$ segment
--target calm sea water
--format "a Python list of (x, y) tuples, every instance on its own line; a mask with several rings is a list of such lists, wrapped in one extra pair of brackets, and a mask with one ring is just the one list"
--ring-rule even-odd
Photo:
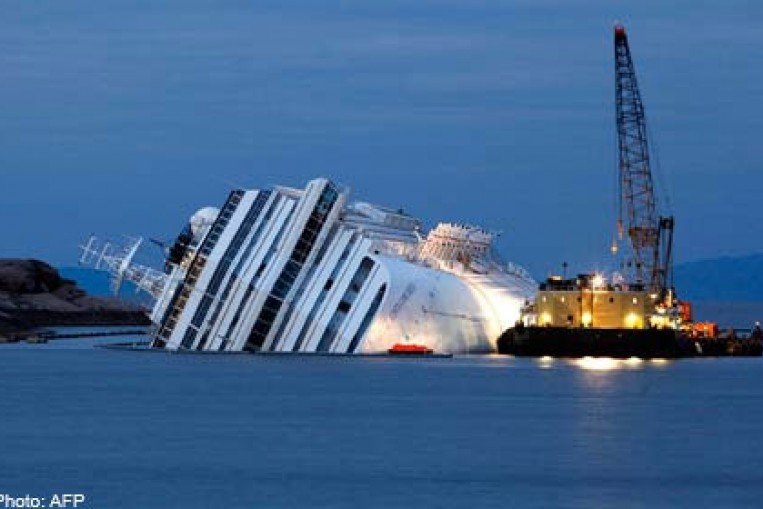
[(0, 368), (4, 378), (0, 412), (0, 494), (46, 496), (56, 493), (85, 493), (87, 508), (134, 507), (603, 507), (761, 507), (763, 500), (763, 359), (711, 359), (670, 362), (601, 362), (542, 361), (495, 356), (442, 359), (398, 359), (180, 355), (95, 349), (92, 344), (110, 340), (70, 340), (44, 345), (0, 346)]

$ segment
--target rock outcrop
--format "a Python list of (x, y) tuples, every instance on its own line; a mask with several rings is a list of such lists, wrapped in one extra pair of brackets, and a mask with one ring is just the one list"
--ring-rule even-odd
[(149, 323), (145, 309), (113, 297), (98, 297), (87, 295), (73, 280), (62, 278), (56, 269), (42, 261), (30, 259), (0, 259), (0, 332), (19, 332), (43, 326), (68, 325), (141, 325)]

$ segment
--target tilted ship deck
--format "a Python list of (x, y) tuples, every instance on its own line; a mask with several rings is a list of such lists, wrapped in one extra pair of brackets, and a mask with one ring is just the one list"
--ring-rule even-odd
[[(404, 212), (361, 202), (349, 203), (349, 191), (326, 179), (315, 179), (304, 189), (281, 187), (232, 191), (220, 210), (208, 206), (195, 214), (170, 250), (164, 274), (146, 269), (127, 271), (157, 298), (151, 316), (154, 327), (151, 342), (153, 348), (172, 350), (282, 352), (385, 353), (396, 344), (416, 344), (439, 353), (493, 352), (498, 336), (519, 318), (520, 306), (535, 293), (536, 284), (523, 268), (501, 262), (492, 249), (493, 234), (478, 227), (443, 222), (423, 236), (421, 222)], [(110, 261), (114, 268), (129, 266), (118, 257)]]

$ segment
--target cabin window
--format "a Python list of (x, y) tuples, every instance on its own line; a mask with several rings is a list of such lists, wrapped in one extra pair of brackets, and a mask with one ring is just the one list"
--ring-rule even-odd
[(386, 290), (386, 285), (382, 285), (378, 291), (372, 303), (362, 321), (361, 324), (353, 337), (347, 350), (348, 353), (354, 353), (357, 347), (373, 320), (380, 306)]
[(317, 351), (330, 351), (332, 345), (335, 340), (341, 325), (344, 321), (353, 303), (359, 294), (351, 289), (354, 285), (360, 288), (364, 285), (371, 271), (376, 264), (370, 257), (364, 257), (361, 262), (354, 275), (334, 313), (317, 347)]

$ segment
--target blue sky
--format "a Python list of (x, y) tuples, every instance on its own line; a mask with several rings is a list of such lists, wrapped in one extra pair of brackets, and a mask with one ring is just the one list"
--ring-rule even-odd
[(195, 0), (156, 2), (23, 1), (4, 1), (0, 18), (0, 214), (5, 217), (0, 256), (39, 257), (64, 266), (76, 262), (78, 244), (92, 232), (107, 235), (138, 234), (171, 239), (196, 208), (222, 202), (231, 186), (299, 185), (316, 176), (328, 176), (351, 187), (355, 198), (406, 209), (432, 224), (440, 219), (471, 222), (503, 232), (498, 244), (501, 254), (542, 276), (566, 260), (578, 271), (606, 265), (615, 221), (615, 146), (611, 28), (616, 19), (627, 25), (660, 166), (658, 184), (668, 195), (676, 218), (676, 257), (679, 261), (763, 251), (763, 68), (763, 4), (755, 1), (529, 1), (427, 0), (202, 2)]

